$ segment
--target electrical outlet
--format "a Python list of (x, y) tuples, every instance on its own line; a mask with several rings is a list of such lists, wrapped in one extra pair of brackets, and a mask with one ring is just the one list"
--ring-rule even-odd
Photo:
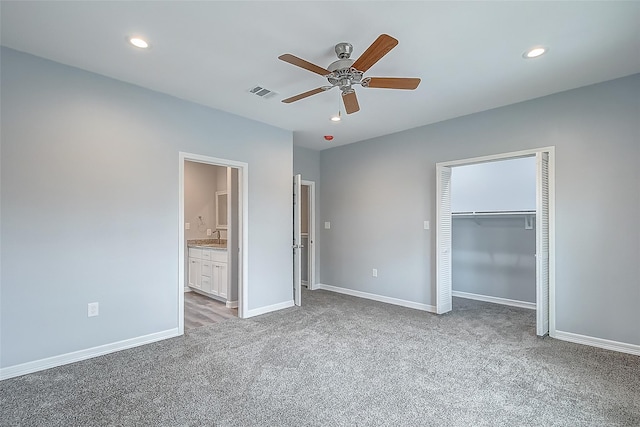
[(212, 234), (212, 229), (207, 229), (206, 231), (206, 235), (209, 236), (213, 235)]
[(88, 317), (92, 317), (100, 315), (99, 314), (99, 303), (97, 302), (93, 302), (95, 303), (89, 303), (88, 306)]
[(326, 229), (330, 229), (331, 225), (330, 222), (326, 221), (328, 222), (324, 222), (324, 228)]
[(429, 230), (430, 224), (429, 226), (429, 221), (424, 221), (424, 228), (425, 230)]
[(378, 270), (374, 268), (372, 272), (372, 277), (378, 277)]
[(185, 228), (186, 230), (190, 230), (190, 223), (186, 222), (188, 223), (185, 223)]

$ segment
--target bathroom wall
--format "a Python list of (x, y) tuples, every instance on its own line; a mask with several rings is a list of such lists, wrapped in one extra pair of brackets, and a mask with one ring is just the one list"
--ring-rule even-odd
[(210, 229), (214, 232), (216, 223), (215, 219), (215, 192), (218, 191), (220, 170), (224, 171), (225, 179), (224, 185), (226, 186), (226, 167), (222, 167), (213, 165), (195, 162), (187, 161), (184, 168), (185, 202), (185, 223), (190, 223), (190, 229), (185, 229), (185, 237), (187, 240), (192, 239), (201, 239), (208, 238), (206, 231)]

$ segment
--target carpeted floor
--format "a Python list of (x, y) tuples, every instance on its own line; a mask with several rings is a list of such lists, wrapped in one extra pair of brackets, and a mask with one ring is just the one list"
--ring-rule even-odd
[(7, 426), (443, 426), (640, 426), (640, 357), (632, 356), (535, 336), (534, 311), (459, 299), (454, 300), (454, 312), (441, 316), (323, 291), (306, 291), (301, 306), (245, 320), (235, 318), (188, 331), (184, 336), (29, 375), (0, 382), (0, 425)]

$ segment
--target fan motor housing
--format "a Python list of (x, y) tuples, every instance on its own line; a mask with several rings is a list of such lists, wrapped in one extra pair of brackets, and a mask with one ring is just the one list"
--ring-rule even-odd
[(351, 59), (339, 59), (330, 64), (327, 68), (329, 71), (334, 72), (342, 70), (349, 70), (355, 61)]

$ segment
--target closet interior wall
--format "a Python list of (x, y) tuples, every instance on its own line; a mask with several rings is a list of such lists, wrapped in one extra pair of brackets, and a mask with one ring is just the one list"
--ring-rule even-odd
[(535, 226), (535, 184), (536, 180), (535, 157), (527, 157), (452, 168), (452, 288), (454, 295), (462, 293), (536, 304), (536, 272), (535, 253), (536, 249)]

